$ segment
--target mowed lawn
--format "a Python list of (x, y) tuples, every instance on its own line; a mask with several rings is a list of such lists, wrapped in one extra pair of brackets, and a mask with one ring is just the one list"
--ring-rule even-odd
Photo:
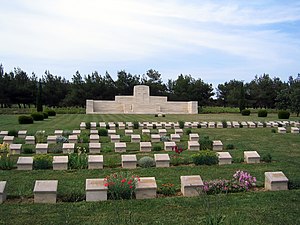
[[(254, 129), (244, 128), (202, 129), (191, 129), (201, 136), (208, 136), (213, 140), (221, 140), (224, 145), (233, 144), (236, 148), (229, 151), (233, 157), (234, 163), (230, 165), (218, 166), (197, 166), (189, 165), (173, 166), (169, 168), (138, 168), (130, 171), (140, 176), (155, 176), (159, 187), (165, 183), (173, 183), (179, 193), (180, 190), (180, 175), (200, 175), (204, 181), (222, 178), (229, 179), (236, 170), (245, 170), (257, 177), (258, 190), (245, 193), (225, 194), (213, 196), (203, 196), (191, 198), (186, 198), (181, 196), (173, 197), (161, 197), (150, 200), (139, 200), (111, 201), (95, 203), (88, 203), (79, 199), (79, 202), (62, 202), (63, 197), (70, 199), (77, 196), (83, 196), (85, 192), (85, 178), (102, 178), (114, 172), (124, 170), (119, 167), (110, 169), (107, 165), (103, 170), (79, 170), (57, 171), (48, 170), (32, 171), (0, 171), (0, 180), (8, 180), (8, 196), (9, 200), (0, 206), (0, 224), (137, 224), (205, 224), (202, 220), (207, 213), (219, 213), (225, 216), (225, 224), (300, 224), (300, 189), (286, 191), (272, 192), (263, 191), (264, 179), (264, 171), (283, 171), (288, 178), (295, 184), (300, 184), (300, 134), (285, 134), (271, 133), (272, 128), (258, 128)], [(259, 118), (255, 115), (245, 117), (238, 114), (169, 115), (165, 117), (155, 117), (151, 115), (93, 115), (74, 114), (70, 115), (60, 115), (41, 122), (36, 122), (32, 125), (18, 125), (16, 115), (0, 115), (0, 130), (17, 130), (24, 129), (32, 133), (38, 130), (45, 130), (49, 135), (56, 129), (70, 130), (79, 129), (80, 121), (91, 122), (110, 121), (115, 122), (124, 121), (220, 121), (224, 120), (235, 121), (259, 121), (278, 120), (276, 115), (270, 115), (266, 118)], [(40, 204), (33, 204), (32, 201), (34, 181), (38, 179), (59, 179), (58, 195), (60, 200), (56, 205)], [(273, 159), (272, 163), (246, 164), (241, 161), (245, 150), (257, 150), (261, 156), (270, 153)], [(103, 153), (105, 159), (112, 158), (120, 162), (120, 155), (113, 152)], [(131, 153), (137, 154), (138, 158), (146, 154), (138, 152), (138, 145), (132, 145)], [(184, 156), (191, 156), (192, 152), (184, 152)], [(300, 120), (296, 116), (290, 120)], [(182, 138), (187, 141), (187, 134)], [(157, 152), (152, 152), (146, 155), (152, 155)], [(175, 133), (172, 129), (168, 133)]]

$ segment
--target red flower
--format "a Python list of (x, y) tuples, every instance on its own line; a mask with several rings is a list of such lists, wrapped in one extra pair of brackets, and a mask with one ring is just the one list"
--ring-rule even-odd
[(132, 180), (129, 180), (128, 183), (129, 186), (132, 182)]
[(126, 179), (122, 179), (121, 181), (122, 183), (126, 182)]
[(132, 186), (128, 187), (131, 189), (134, 187)]
[(105, 183), (104, 186), (107, 187), (110, 185), (107, 183)]

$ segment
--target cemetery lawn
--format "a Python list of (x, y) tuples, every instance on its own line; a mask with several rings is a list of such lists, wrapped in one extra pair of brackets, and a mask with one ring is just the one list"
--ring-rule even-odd
[[(159, 197), (155, 199), (145, 200), (110, 201), (94, 203), (83, 202), (85, 191), (85, 178), (102, 178), (114, 172), (120, 171), (120, 155), (113, 152), (101, 152), (104, 156), (104, 170), (72, 170), (64, 171), (42, 170), (25, 171), (9, 170), (0, 170), (0, 180), (7, 180), (8, 199), (4, 204), (0, 204), (0, 224), (206, 224), (200, 221), (209, 213), (214, 215), (218, 214), (224, 216), (226, 224), (300, 224), (300, 189), (285, 191), (269, 192), (263, 191), (264, 181), (264, 171), (282, 171), (295, 184), (300, 184), (300, 134), (280, 134), (271, 132), (272, 128), (206, 129), (191, 129), (203, 136), (209, 136), (211, 140), (221, 140), (225, 146), (232, 143), (235, 148), (229, 151), (234, 160), (234, 164), (219, 166), (205, 166), (183, 165), (167, 168), (138, 168), (130, 171), (139, 176), (155, 176), (158, 187), (166, 183), (173, 183), (179, 194), (180, 188), (180, 175), (200, 175), (204, 181), (223, 178), (229, 180), (236, 170), (246, 170), (258, 179), (257, 190), (244, 193), (235, 193), (187, 198), (181, 196), (171, 197)], [(18, 125), (17, 115), (0, 115), (0, 130), (26, 130), (33, 135), (36, 130), (45, 130), (47, 134), (52, 134), (55, 129), (71, 130), (78, 129), (81, 121), (89, 122), (109, 121), (113, 122), (124, 121), (220, 121), (224, 120), (235, 121), (263, 121), (278, 120), (276, 114), (271, 114), (266, 118), (258, 118), (256, 114), (247, 117), (236, 114), (167, 115), (163, 117), (155, 117), (151, 115), (89, 115), (77, 114), (67, 115), (63, 114), (31, 125)], [(43, 204), (33, 204), (33, 193), (34, 181), (38, 179), (58, 179), (58, 201), (57, 205)], [(273, 159), (272, 163), (246, 164), (242, 162), (243, 152), (249, 150), (255, 150), (262, 156), (270, 153)], [(138, 159), (145, 155), (152, 155), (158, 152), (140, 153), (136, 144), (128, 143), (128, 153), (137, 154)], [(184, 152), (183, 156), (188, 158), (195, 152)], [(290, 120), (300, 120), (296, 116)], [(183, 140), (187, 140), (188, 136), (184, 135)], [(102, 143), (108, 147), (111, 143)], [(169, 133), (175, 131), (171, 129)]]

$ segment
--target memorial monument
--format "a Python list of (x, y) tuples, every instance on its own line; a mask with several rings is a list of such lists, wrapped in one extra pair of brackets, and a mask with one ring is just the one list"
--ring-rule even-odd
[(99, 100), (86, 100), (86, 113), (89, 114), (198, 114), (198, 106), (197, 101), (181, 102), (183, 101), (167, 101), (167, 96), (150, 96), (150, 91), (149, 86), (143, 85), (134, 86), (134, 92), (133, 96), (115, 96), (115, 101)]

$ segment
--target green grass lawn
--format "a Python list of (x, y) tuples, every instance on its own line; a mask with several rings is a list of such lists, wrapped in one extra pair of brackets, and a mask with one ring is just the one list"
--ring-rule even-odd
[[(263, 128), (249, 129), (245, 128), (235, 129), (200, 129), (191, 130), (203, 136), (208, 136), (213, 140), (222, 140), (224, 145), (233, 144), (236, 148), (229, 151), (234, 158), (235, 164), (220, 166), (201, 166), (187, 165), (173, 166), (169, 168), (138, 168), (130, 171), (140, 176), (156, 176), (158, 187), (165, 183), (173, 183), (179, 193), (181, 175), (200, 175), (204, 181), (221, 178), (229, 179), (237, 169), (246, 170), (258, 179), (257, 185), (260, 191), (212, 196), (202, 196), (195, 198), (186, 198), (181, 196), (173, 197), (160, 197), (156, 199), (146, 200), (109, 201), (96, 203), (87, 203), (83, 201), (85, 190), (85, 178), (102, 178), (114, 172), (124, 170), (120, 168), (120, 155), (113, 152), (103, 152), (105, 165), (104, 170), (78, 170), (58, 171), (48, 170), (20, 171), (14, 170), (8, 171), (0, 170), (0, 180), (8, 180), (8, 196), (9, 200), (0, 206), (0, 224), (130, 224), (204, 224), (200, 221), (209, 211), (213, 213), (218, 212), (225, 217), (226, 224), (300, 224), (300, 189), (296, 190), (273, 192), (265, 192), (260, 189), (264, 184), (264, 171), (283, 171), (290, 180), (300, 183), (300, 134), (284, 134), (272, 133), (270, 128)], [(62, 129), (67, 130), (78, 129), (81, 121), (141, 121), (219, 121), (223, 120), (250, 121), (278, 120), (276, 115), (271, 114), (266, 118), (260, 118), (256, 116), (245, 117), (234, 114), (177, 115), (166, 115), (166, 117), (155, 117), (151, 115), (93, 115), (74, 114), (70, 115), (58, 115), (45, 121), (37, 122), (32, 125), (17, 125), (17, 116), (11, 115), (0, 115), (0, 130), (25, 129), (33, 133), (38, 130), (45, 130), (49, 135), (56, 129)], [(32, 203), (34, 181), (38, 179), (55, 179), (59, 180), (58, 193), (59, 202), (55, 205), (44, 205)], [(240, 161), (245, 150), (256, 150), (262, 156), (270, 152), (274, 160), (270, 163), (245, 164)], [(128, 143), (129, 153), (137, 154), (138, 158), (147, 155), (152, 155), (156, 152), (146, 153), (139, 153), (137, 144)], [(184, 152), (183, 157), (191, 157), (192, 152)], [(80, 202), (65, 202), (77, 198)], [(188, 137), (185, 134), (182, 140), (186, 141)], [(110, 148), (111, 143), (102, 143)], [(112, 163), (117, 168), (109, 168)], [(294, 116), (291, 120), (300, 120)], [(181, 143), (184, 147), (187, 143)]]

